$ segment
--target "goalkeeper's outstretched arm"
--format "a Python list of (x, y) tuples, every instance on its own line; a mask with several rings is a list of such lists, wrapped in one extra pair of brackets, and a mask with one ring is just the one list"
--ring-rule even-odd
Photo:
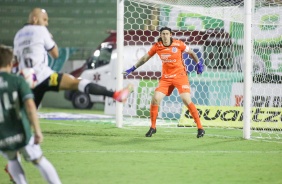
[(192, 59), (197, 63), (199, 63), (199, 59), (196, 53), (191, 49), (190, 48), (187, 52)]
[(123, 72), (124, 76), (128, 76), (131, 72), (135, 71), (137, 68), (141, 66), (148, 61), (151, 57), (152, 56), (150, 56), (146, 53), (143, 57), (142, 56), (134, 66), (129, 69)]
[(137, 68), (141, 66), (148, 61), (151, 57), (151, 55), (150, 57), (147, 53), (142, 57), (141, 57), (135, 65), (136, 69)]

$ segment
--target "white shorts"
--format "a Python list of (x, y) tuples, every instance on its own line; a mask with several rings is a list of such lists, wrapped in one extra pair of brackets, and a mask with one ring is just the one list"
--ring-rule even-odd
[(39, 144), (34, 144), (34, 137), (31, 137), (31, 138), (28, 144), (24, 147), (14, 151), (0, 151), (0, 155), (1, 153), (5, 158), (9, 160), (13, 160), (17, 159), (17, 153), (20, 152), (22, 154), (26, 161), (31, 161), (39, 159), (43, 154), (43, 153)]

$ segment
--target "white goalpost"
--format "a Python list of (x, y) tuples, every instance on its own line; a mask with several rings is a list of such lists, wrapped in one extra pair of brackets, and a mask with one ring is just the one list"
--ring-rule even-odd
[[(124, 0), (117, 0), (117, 62), (118, 62), (117, 66), (117, 70), (116, 75), (117, 73), (116, 79), (117, 77), (116, 89), (121, 89), (123, 85), (123, 79), (122, 75), (123, 67), (123, 52), (124, 32), (123, 24), (124, 26), (124, 15), (123, 17), (124, 11)], [(123, 108), (122, 104), (118, 103), (116, 105), (116, 126), (120, 128), (121, 126), (122, 128), (122, 120), (123, 122), (122, 114)]]
[[(127, 103), (123, 105), (117, 104), (116, 113), (116, 127), (121, 127), (125, 124), (150, 125), (150, 100), (161, 74), (161, 61), (156, 55), (127, 77), (123, 78), (121, 72), (133, 66), (142, 55), (146, 53), (159, 36), (158, 30), (165, 26), (172, 28), (173, 32), (173, 38), (182, 40), (193, 49), (205, 66), (205, 70), (202, 75), (197, 75), (195, 71), (195, 63), (187, 55), (183, 55), (184, 63), (188, 73), (191, 89), (192, 100), (197, 108), (204, 127), (243, 129), (243, 139), (257, 138), (270, 139), (282, 139), (282, 27), (282, 2), (275, 0), (188, 0), (117, 0), (117, 79), (116, 88), (120, 89), (123, 85), (132, 82), (135, 86), (134, 91), (129, 98)], [(174, 90), (171, 96), (165, 97), (160, 105), (157, 122), (158, 125), (178, 127), (196, 127), (193, 119), (179, 97), (178, 91)]]
[(244, 95), (244, 109), (243, 118), (244, 116), (243, 123), (243, 136), (246, 140), (250, 138), (250, 134), (251, 112), (251, 98), (252, 80), (251, 75), (252, 77), (252, 68), (251, 70), (252, 64), (252, 33), (251, 35), (252, 29), (252, 1), (244, 0), (244, 42), (243, 49), (245, 50), (244, 55), (245, 66), (244, 77), (245, 80), (244, 85), (244, 92), (243, 97)]

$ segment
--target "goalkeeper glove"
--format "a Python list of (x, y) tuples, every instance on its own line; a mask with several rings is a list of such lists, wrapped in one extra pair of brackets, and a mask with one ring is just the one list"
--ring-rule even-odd
[(202, 63), (200, 62), (199, 61), (196, 65), (196, 68), (197, 74), (201, 74), (204, 70), (204, 67)]
[(136, 67), (134, 66), (124, 72), (125, 78), (127, 76), (131, 73), (136, 70)]

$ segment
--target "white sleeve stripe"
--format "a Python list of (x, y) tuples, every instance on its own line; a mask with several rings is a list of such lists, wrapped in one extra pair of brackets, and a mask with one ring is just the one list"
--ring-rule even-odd
[(52, 50), (55, 46), (55, 45), (49, 49), (47, 49), (48, 52)]

